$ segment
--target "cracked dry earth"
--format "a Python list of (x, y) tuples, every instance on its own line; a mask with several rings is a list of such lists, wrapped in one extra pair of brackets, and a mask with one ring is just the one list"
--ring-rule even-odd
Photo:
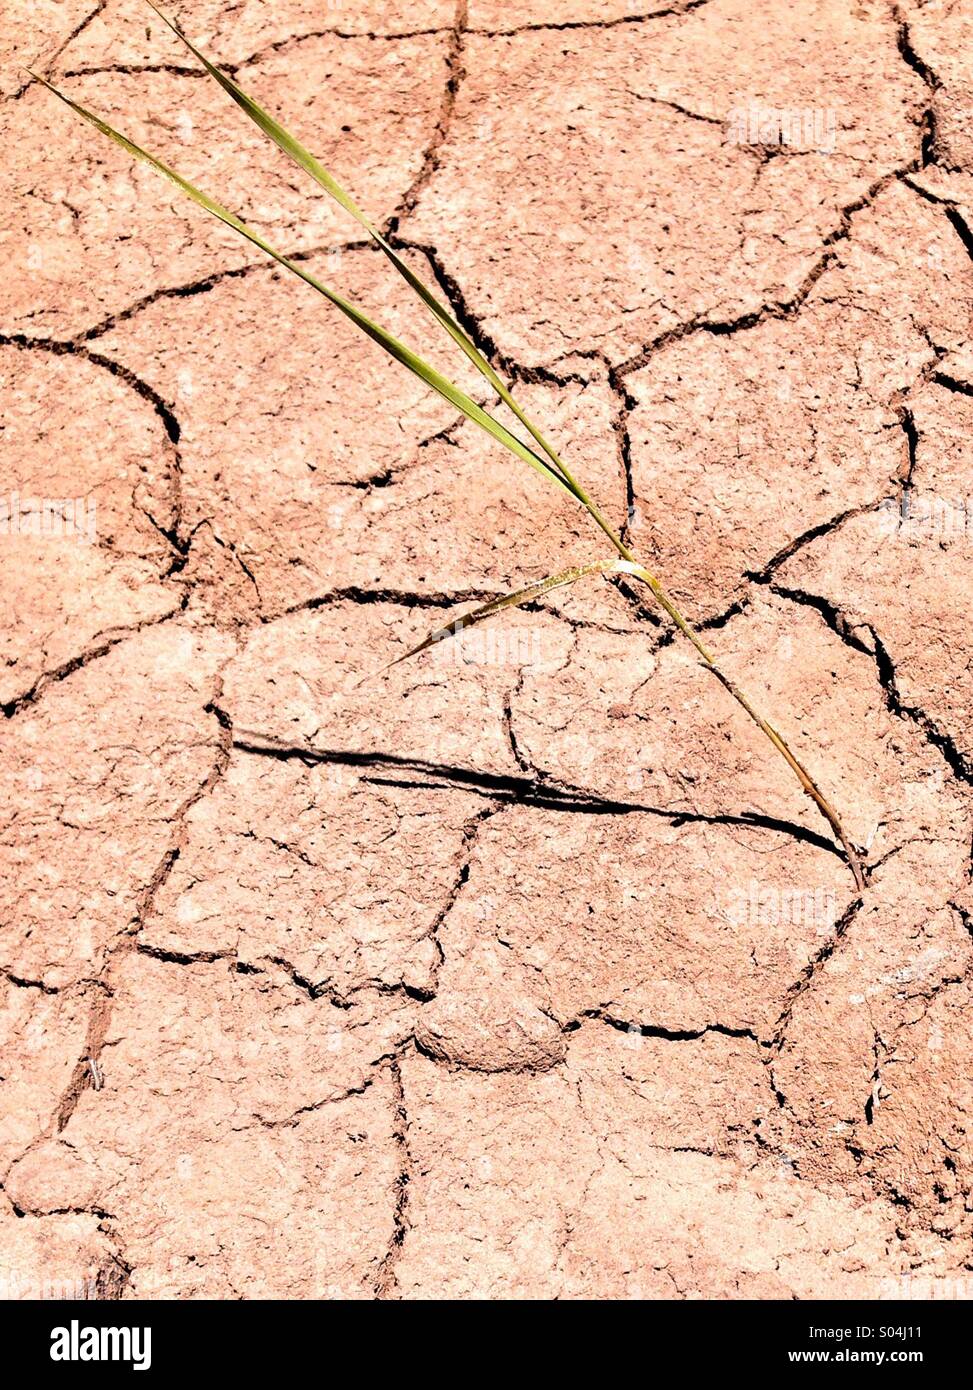
[[(583, 516), (420, 388), (321, 302), (76, 121), (21, 70), (26, 61), (200, 182), (438, 363), (456, 364), (387, 266), (334, 206), (259, 138), (153, 15), (132, 0), (11, 0), (4, 16), (0, 443), (4, 497), (83, 498), (97, 509), (92, 543), (8, 527), (0, 540), (4, 601), (0, 965), (0, 1275), (6, 1296), (791, 1298), (937, 1295), (967, 1278), (971, 1263), (973, 679), (967, 645), (973, 547), (963, 500), (973, 493), (973, 8), (960, 3), (668, 0), (195, 3), (175, 6), (187, 29), (314, 148), (455, 310), (614, 519), (817, 774), (870, 863), (863, 896), (798, 785), (723, 690), (625, 583), (593, 579), (499, 623), (497, 644), (398, 667), (360, 690), (352, 682), (467, 604), (605, 552)], [(731, 112), (752, 107), (831, 113), (830, 138), (785, 146), (731, 140)]]

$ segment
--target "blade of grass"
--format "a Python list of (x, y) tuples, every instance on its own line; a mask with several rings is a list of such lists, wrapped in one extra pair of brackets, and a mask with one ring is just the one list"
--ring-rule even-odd
[[(629, 573), (647, 585), (660, 605), (701, 656), (706, 666), (754, 721), (796, 775), (805, 793), (813, 800), (841, 843), (858, 889), (864, 890), (865, 878), (857, 850), (844, 831), (840, 819), (815, 782), (781, 736), (757, 711), (747, 695), (724, 673), (655, 576), (642, 566), (593, 502), (554, 454), (550, 465), (410, 349), (297, 264), (284, 256), (235, 216), (160, 161), (39, 77), (40, 81), (88, 123), (175, 183), (185, 194), (330, 300), (373, 340), (488, 433), (587, 508), (596, 523), (609, 538), (622, 559), (614, 565), (615, 573)], [(513, 407), (537, 440), (541, 438), (533, 426)], [(204, 60), (207, 68), (225, 86), (224, 78)], [(400, 263), (393, 251), (393, 263)]]
[(134, 157), (146, 163), (173, 183), (196, 204), (230, 227), (329, 300), (370, 338), (446, 400), (508, 449), (576, 500), (581, 500), (574, 488), (543, 459), (422, 358), (343, 297), (320, 281), (302, 266), (279, 252), (244, 222), (171, 168), (60, 91), (44, 77), (31, 74), (78, 115)]
[(369, 220), (346, 191), (316, 157), (235, 82), (212, 63), (175, 22), (169, 19), (152, 0), (145, 0), (158, 16), (181, 41), (244, 112), (275, 144), (334, 198), (363, 228), (381, 249), (388, 259), (527, 430), (568, 483), (578, 485), (553, 447), (517, 403), (508, 387), (453, 316)]
[(499, 596), (427, 635), (422, 641), (361, 679), (356, 685), (360, 685), (382, 674), (394, 666), (419, 654), (435, 644), (451, 638), (464, 629), (486, 620), (509, 608), (521, 606), (539, 598), (556, 588), (572, 584), (583, 578), (596, 574), (609, 574), (617, 571), (625, 563), (615, 557), (583, 566), (570, 568), (503, 596)]

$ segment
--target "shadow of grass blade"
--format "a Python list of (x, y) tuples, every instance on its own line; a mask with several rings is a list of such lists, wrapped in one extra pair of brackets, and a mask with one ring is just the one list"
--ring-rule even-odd
[(585, 504), (575, 489), (543, 459), (416, 353), (297, 263), (280, 253), (244, 222), (172, 169), (56, 88), (45, 78), (31, 74), (78, 115), (134, 157), (146, 163), (172, 182), (192, 201), (231, 228), (330, 301), (368, 336), (441, 396), (499, 442), (574, 499)]
[(234, 81), (213, 64), (199, 48), (150, 0), (145, 0), (158, 16), (181, 41), (244, 112), (277, 146), (304, 170), (359, 223), (380, 248), (398, 272), (423, 302), (527, 430), (563, 478), (577, 489), (577, 496), (582, 491), (555, 450), (518, 404), (506, 384), (448, 310), (400, 256), (328, 170), (293, 136)]
[(430, 633), (418, 644), (361, 679), (356, 685), (361, 685), (399, 664), (421, 653), (435, 644), (453, 637), (466, 628), (486, 620), (507, 609), (524, 605), (541, 597), (556, 588), (572, 584), (583, 578), (597, 574), (618, 573), (625, 563), (616, 557), (562, 571), (509, 594), (498, 597)]

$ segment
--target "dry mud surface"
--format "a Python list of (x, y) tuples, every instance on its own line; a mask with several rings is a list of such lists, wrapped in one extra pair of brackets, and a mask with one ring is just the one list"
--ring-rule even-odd
[[(4, 6), (0, 352), (3, 475), (0, 882), (0, 1277), (6, 1297), (64, 1291), (102, 1296), (882, 1298), (968, 1287), (973, 1231), (973, 892), (973, 674), (968, 649), (973, 570), (973, 9), (959, 2), (645, 0), (196, 3), (175, 6), (190, 31), (305, 138), (461, 316), (626, 534), (817, 773), (871, 867), (863, 896), (799, 787), (724, 691), (625, 584), (596, 579), (513, 615), (448, 661), (427, 655), (357, 690), (353, 682), (464, 605), (605, 552), (584, 516), (418, 386), (325, 305), (83, 126), (21, 69), (26, 60), (190, 174), (423, 351), (471, 382), (359, 229), (264, 143), (147, 9), (129, 0), (24, 0)], [(37, 499), (70, 499), (92, 527), (84, 537), (37, 534)]]

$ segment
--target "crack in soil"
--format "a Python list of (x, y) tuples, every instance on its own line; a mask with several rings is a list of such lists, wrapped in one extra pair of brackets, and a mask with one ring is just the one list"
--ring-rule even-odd
[[(898, 688), (895, 666), (887, 649), (873, 626), (864, 622), (853, 625), (839, 607), (824, 596), (771, 583), (771, 590), (783, 599), (814, 608), (829, 628), (847, 645), (873, 659), (887, 709), (893, 716), (912, 722), (919, 728), (927, 742), (937, 750), (955, 777), (966, 784), (973, 784), (973, 766), (967, 756), (959, 748), (951, 735), (939, 727), (935, 720), (919, 707), (904, 702)], [(867, 632), (871, 640), (870, 646), (857, 635), (856, 628)]]
[(151, 405), (161, 420), (167, 436), (173, 445), (178, 445), (181, 433), (181, 428), (170, 403), (125, 365), (102, 354), (88, 350), (75, 340), (61, 340), (42, 338), (32, 338), (22, 334), (0, 334), (0, 346), (10, 346), (21, 350), (46, 352), (55, 355), (74, 355), (105, 369), (112, 375), (121, 380)]
[[(265, 258), (238, 266), (216, 270), (195, 280), (174, 286), (164, 286), (149, 292), (91, 326), (64, 340), (43, 340), (24, 338), (25, 345), (38, 345), (51, 344), (51, 350), (59, 350), (53, 344), (61, 344), (60, 350), (68, 351), (103, 337), (121, 325), (131, 320), (156, 303), (168, 299), (190, 298), (207, 293), (225, 282), (245, 278), (260, 271), (274, 272), (274, 263)], [(353, 240), (329, 243), (285, 253), (289, 261), (302, 263), (321, 255), (361, 251), (372, 252), (376, 249), (370, 240)]]
[(923, 116), (924, 128), (922, 142), (922, 163), (924, 167), (937, 162), (937, 118), (935, 104), (935, 95), (941, 86), (939, 79), (914, 48), (909, 24), (897, 3), (892, 9), (892, 16), (897, 28), (897, 48), (904, 62), (918, 75), (929, 91), (931, 100)]
[(48, 687), (58, 684), (74, 673), (107, 654), (121, 643), (149, 628), (162, 625), (172, 620), (187, 605), (188, 593), (178, 607), (157, 617), (147, 619), (113, 633), (56, 667), (43, 673), (26, 692), (10, 701), (0, 704), (0, 710), (5, 718), (11, 719), (26, 709), (35, 705)]
[[(515, 37), (524, 33), (586, 29), (611, 29), (625, 25), (641, 25), (659, 19), (683, 16), (708, 4), (711, 0), (686, 0), (668, 8), (640, 15), (626, 15), (607, 20), (543, 21), (505, 29), (470, 28), (466, 22), (465, 5), (462, 26), (456, 19), (451, 26), (427, 26), (393, 32), (348, 29), (337, 26), (325, 27), (278, 39), (235, 62), (223, 61), (219, 63), (220, 69), (236, 79), (244, 68), (256, 65), (273, 55), (315, 40), (333, 38), (341, 40), (392, 44), (408, 39), (445, 36), (455, 39), (458, 30), (480, 37)], [(59, 75), (65, 79), (104, 75), (133, 75), (166, 73), (181, 77), (205, 78), (205, 70), (173, 61), (160, 61), (151, 63), (125, 62), (97, 64), (66, 69)], [(99, 6), (64, 40), (44, 70), (49, 73), (56, 59), (104, 8), (108, 0), (100, 0)], [(6, 99), (17, 99), (31, 84), (32, 78)]]
[[(43, 67), (45, 75), (50, 73), (58, 58), (66, 49), (106, 8), (108, 0), (99, 0), (92, 9), (73, 29), (51, 55)], [(23, 83), (6, 97), (7, 101), (19, 100), (35, 81), (34, 77), (28, 77)]]
[(811, 986), (813, 980), (841, 943), (864, 904), (863, 897), (856, 897), (848, 905), (835, 924), (831, 935), (821, 946), (786, 993), (784, 1006), (775, 1023), (770, 1045), (775, 1053), (779, 1053), (782, 1049), (794, 1008), (799, 1000)]
[(393, 1298), (397, 1289), (396, 1267), (410, 1226), (409, 1213), (413, 1166), (413, 1161), (408, 1142), (409, 1120), (400, 1063), (397, 1057), (388, 1062), (395, 1100), (393, 1137), (400, 1159), (400, 1170), (394, 1186), (395, 1198), (393, 1217), (393, 1234), (388, 1248), (379, 1266), (373, 1285), (374, 1296), (381, 1300)]
[[(217, 675), (213, 699), (203, 709), (214, 717), (222, 733), (211, 770), (199, 785), (183, 802), (172, 817), (173, 830), (170, 841), (152, 877), (137, 899), (133, 923), (106, 950), (98, 976), (69, 987), (93, 995), (87, 1022), (85, 1044), (48, 1125), (13, 1162), (18, 1163), (40, 1143), (64, 1132), (73, 1117), (83, 1092), (88, 1089), (99, 1090), (103, 1082), (99, 1063), (112, 1017), (114, 993), (111, 981), (115, 961), (121, 951), (140, 948), (138, 934), (153, 912), (156, 897), (168, 878), (185, 842), (187, 817), (192, 807), (216, 785), (229, 763), (232, 728), (215, 703), (221, 690), (221, 680)], [(132, 1271), (116, 1251), (117, 1266), (126, 1272), (114, 1297), (120, 1297)], [(111, 1221), (110, 1214), (91, 1211)], [(42, 985), (37, 986), (47, 992), (54, 992)], [(110, 1235), (118, 1248), (115, 1232)]]
[(728, 336), (747, 331), (773, 319), (792, 319), (798, 316), (817, 282), (837, 259), (834, 247), (850, 237), (854, 215), (869, 208), (885, 189), (919, 167), (919, 160), (912, 160), (907, 165), (882, 175), (871, 184), (864, 194), (840, 210), (838, 226), (822, 240), (822, 252), (805, 277), (795, 294), (786, 300), (772, 301), (728, 320), (719, 320), (698, 316), (662, 333), (614, 368), (620, 377), (628, 376), (642, 369), (665, 347), (700, 333), (706, 333), (716, 336)]
[(717, 1022), (707, 1024), (700, 1028), (685, 1030), (650, 1024), (638, 1021), (627, 1021), (609, 1013), (602, 1007), (584, 1010), (562, 1027), (562, 1033), (577, 1032), (586, 1020), (598, 1021), (616, 1030), (628, 1034), (674, 1042), (696, 1041), (710, 1034), (752, 1041), (755, 1045), (760, 1045), (760, 1040), (752, 1029), (728, 1026)]
[(99, 1063), (111, 1016), (113, 993), (111, 978), (117, 953), (126, 949), (138, 949), (138, 935), (155, 910), (156, 898), (167, 880), (187, 841), (186, 819), (193, 806), (210, 792), (224, 774), (230, 759), (232, 728), (215, 702), (221, 692), (221, 679), (217, 675), (213, 697), (203, 709), (215, 719), (221, 733), (212, 768), (200, 784), (185, 799), (172, 817), (172, 832), (169, 843), (152, 877), (137, 899), (133, 922), (106, 953), (99, 976), (93, 983), (99, 991), (89, 1017), (86, 1047), (56, 1110), (56, 1132), (61, 1133), (70, 1121), (83, 1091), (95, 1084), (90, 1063)]
[(505, 809), (504, 803), (498, 802), (479, 810), (464, 826), (459, 852), (460, 864), (457, 874), (429, 929), (421, 939), (431, 941), (436, 953), (436, 961), (431, 971), (433, 988), (427, 991), (411, 990), (412, 995), (423, 1002), (433, 999), (438, 991), (439, 977), (445, 961), (445, 955), (439, 935), (440, 929), (459, 898), (470, 877), (472, 859), (475, 852), (480, 831), (484, 824)]
[(421, 193), (439, 167), (439, 153), (448, 136), (452, 121), (458, 91), (466, 74), (463, 61), (467, 20), (467, 0), (457, 0), (454, 22), (450, 34), (446, 63), (447, 76), (438, 117), (430, 140), (423, 153), (420, 169), (387, 222), (384, 232), (387, 240), (397, 231), (400, 224), (413, 210)]
[(625, 15), (603, 20), (539, 21), (505, 29), (469, 29), (470, 34), (492, 38), (504, 38), (515, 37), (521, 34), (547, 31), (556, 32), (565, 32), (577, 30), (604, 30), (627, 26), (642, 25), (656, 20), (686, 16), (708, 4), (710, 0), (679, 0), (667, 8), (639, 15)]

